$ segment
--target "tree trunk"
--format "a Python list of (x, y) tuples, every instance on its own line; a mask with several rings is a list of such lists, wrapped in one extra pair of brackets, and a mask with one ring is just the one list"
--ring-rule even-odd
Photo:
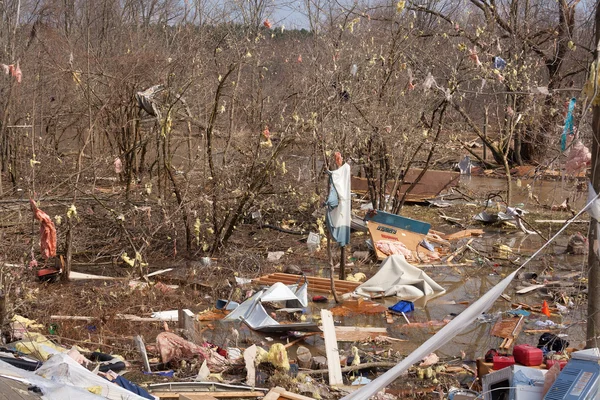
[[(588, 259), (588, 296), (586, 348), (598, 347), (598, 343), (597, 339), (600, 332), (600, 276), (599, 272), (600, 262), (593, 245), (597, 239), (597, 229), (598, 222), (592, 217), (588, 237), (589, 248)], [(592, 157), (591, 182), (597, 194), (600, 190), (600, 148), (599, 144), (600, 136), (600, 109), (597, 105), (593, 107), (593, 120), (592, 124), (593, 132)], [(595, 56), (598, 63), (599, 44), (600, 38), (600, 2), (596, 7), (595, 24), (596, 22), (596, 35), (595, 35), (597, 46)]]

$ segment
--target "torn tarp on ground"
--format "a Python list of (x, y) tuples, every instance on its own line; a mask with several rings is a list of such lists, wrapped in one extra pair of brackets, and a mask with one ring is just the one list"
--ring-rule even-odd
[[(88, 398), (103, 398), (117, 400), (142, 400), (143, 398), (93, 373), (82, 366), (66, 354), (59, 353), (54, 355), (47, 361), (33, 374), (40, 378), (46, 378), (43, 380), (32, 378), (31, 383), (39, 386), (44, 394), (45, 398), (52, 399), (87, 399), (89, 396), (83, 395), (86, 391), (97, 395), (100, 397), (92, 396)], [(65, 388), (56, 389), (52, 388), (55, 384), (59, 384)], [(30, 381), (31, 375), (23, 376), (26, 380)], [(52, 382), (44, 382), (45, 379)]]
[(253, 330), (265, 332), (306, 331), (319, 331), (318, 326), (313, 323), (303, 323), (281, 324), (269, 315), (262, 304), (262, 302), (286, 302), (286, 307), (299, 305), (305, 307), (308, 303), (307, 293), (308, 281), (301, 285), (285, 285), (281, 282), (277, 282), (268, 289), (258, 292), (244, 302), (232, 312), (225, 317), (222, 321), (230, 321), (241, 320)]
[(326, 221), (329, 229), (334, 239), (342, 247), (349, 243), (350, 239), (351, 217), (351, 170), (349, 164), (346, 163), (338, 169), (330, 172), (330, 191), (326, 202), (327, 210)]
[(355, 292), (359, 295), (374, 298), (378, 297), (397, 296), (406, 299), (412, 299), (446, 291), (423, 271), (407, 262), (404, 256), (400, 255), (392, 255), (383, 261), (379, 270), (373, 277), (358, 287)]

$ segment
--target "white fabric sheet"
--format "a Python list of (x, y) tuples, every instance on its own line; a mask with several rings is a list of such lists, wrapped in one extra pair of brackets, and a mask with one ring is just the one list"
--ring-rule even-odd
[(424, 272), (420, 269), (408, 263), (403, 255), (398, 254), (387, 257), (382, 263), (378, 272), (371, 278), (359, 286), (355, 292), (360, 295), (374, 298), (379, 297), (396, 296), (406, 299), (413, 299), (438, 293), (445, 292), (444, 288), (439, 285)]

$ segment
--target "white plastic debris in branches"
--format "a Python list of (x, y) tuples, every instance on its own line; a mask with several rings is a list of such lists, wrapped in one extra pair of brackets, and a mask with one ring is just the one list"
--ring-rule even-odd
[(435, 83), (436, 83), (434, 78), (430, 71), (426, 77), (423, 83), (424, 92), (430, 90)]
[(358, 68), (356, 64), (353, 64), (351, 67), (351, 68), (350, 72), (352, 76), (356, 76), (358, 71)]

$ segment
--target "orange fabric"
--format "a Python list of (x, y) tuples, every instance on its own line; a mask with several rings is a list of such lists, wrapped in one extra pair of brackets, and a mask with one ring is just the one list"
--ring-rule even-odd
[(55, 225), (51, 219), (46, 213), (36, 207), (34, 200), (30, 199), (31, 208), (35, 218), (41, 223), (40, 228), (40, 245), (42, 256), (46, 259), (56, 256), (56, 250), (57, 238)]

